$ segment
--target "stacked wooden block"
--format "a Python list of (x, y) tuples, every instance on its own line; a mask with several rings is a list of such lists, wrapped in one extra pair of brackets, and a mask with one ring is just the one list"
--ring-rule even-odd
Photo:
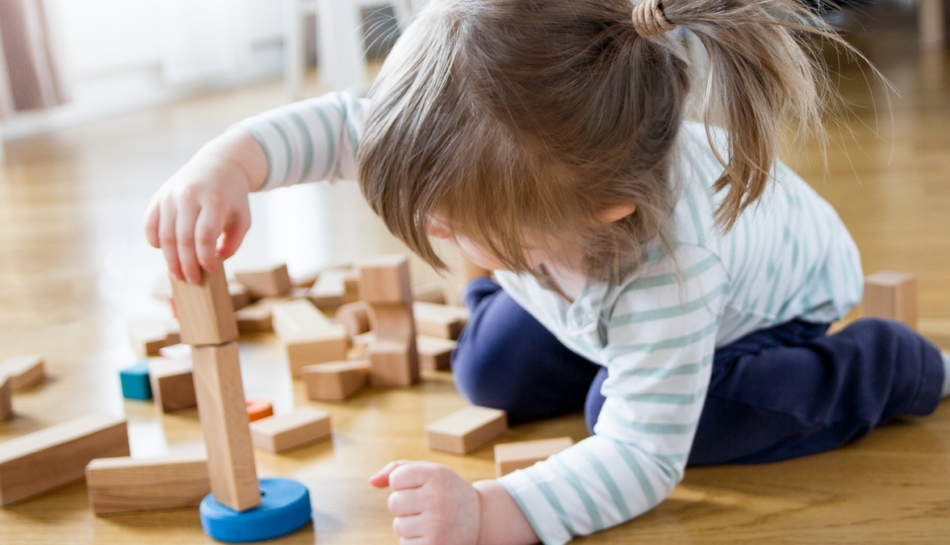
[(367, 352), (370, 365), (370, 381), (375, 386), (411, 386), (419, 381), (419, 367), (408, 260), (405, 256), (381, 256), (362, 262), (359, 267), (360, 279), (359, 284), (360, 298), (371, 306), (371, 317), (374, 340)]

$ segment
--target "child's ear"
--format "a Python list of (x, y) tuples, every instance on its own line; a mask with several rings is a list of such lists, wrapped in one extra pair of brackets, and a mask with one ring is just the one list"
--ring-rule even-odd
[(608, 223), (613, 223), (633, 214), (636, 209), (636, 205), (632, 203), (619, 203), (617, 204), (610, 205), (602, 209), (595, 214), (595, 219), (599, 222), (607, 224)]

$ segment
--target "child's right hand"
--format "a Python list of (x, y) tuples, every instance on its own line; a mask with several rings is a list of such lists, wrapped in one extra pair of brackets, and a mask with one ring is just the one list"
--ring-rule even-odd
[(265, 152), (249, 134), (234, 129), (210, 142), (164, 184), (152, 198), (145, 216), (145, 234), (150, 245), (163, 250), (171, 277), (193, 283), (201, 282), (202, 269), (212, 272), (216, 271), (218, 257), (227, 258), (236, 252), (250, 226), (249, 192), (260, 187), (264, 183), (267, 173), (267, 162)]

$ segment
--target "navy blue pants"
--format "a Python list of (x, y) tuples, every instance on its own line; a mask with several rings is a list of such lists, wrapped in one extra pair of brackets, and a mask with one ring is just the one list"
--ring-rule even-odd
[[(905, 325), (885, 320), (863, 319), (832, 335), (825, 335), (829, 325), (794, 321), (753, 333), (715, 351), (711, 382), (689, 460), (690, 465), (772, 462), (826, 451), (860, 438), (876, 427), (898, 416), (931, 414), (940, 401), (944, 370), (940, 351)], [(466, 300), (473, 314), (459, 341), (452, 365), (457, 388), (471, 404), (505, 409), (512, 424), (547, 418), (584, 409), (588, 428), (592, 430), (605, 400), (599, 391), (607, 370), (570, 351), (489, 279), (474, 279), (467, 287)]]

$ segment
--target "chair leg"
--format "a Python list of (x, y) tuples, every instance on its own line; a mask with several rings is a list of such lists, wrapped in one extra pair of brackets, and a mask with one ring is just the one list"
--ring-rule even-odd
[(366, 77), (362, 31), (360, 21), (360, 11), (355, 2), (336, 0), (317, 0), (319, 67), (322, 80), (328, 91), (338, 91), (366, 83)]
[(917, 0), (918, 18), (918, 31), (920, 44), (922, 49), (935, 48), (941, 48), (945, 43), (946, 22), (945, 21), (944, 0)]
[(307, 3), (299, 0), (283, 0), (283, 43), (284, 65), (284, 78), (285, 90), (288, 100), (293, 101), (303, 98), (303, 75), (305, 66), (303, 31), (304, 19), (303, 14), (307, 12)]

